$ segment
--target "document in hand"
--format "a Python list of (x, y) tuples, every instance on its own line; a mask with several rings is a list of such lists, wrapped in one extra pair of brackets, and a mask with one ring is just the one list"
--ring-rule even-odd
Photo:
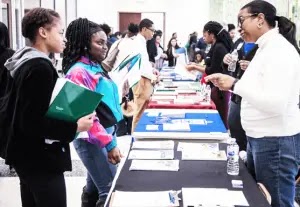
[(96, 108), (102, 99), (103, 95), (92, 91), (87, 88), (83, 86), (80, 86), (74, 83), (67, 79), (63, 78), (59, 78), (56, 83), (52, 95), (49, 108), (46, 114), (49, 117), (58, 119), (72, 122), (76, 122), (80, 118), (84, 116), (92, 113)]
[(112, 195), (110, 205), (110, 207), (160, 207), (174, 207), (179, 206), (179, 202), (178, 193), (177, 191), (168, 191), (146, 192), (131, 192), (117, 191)]

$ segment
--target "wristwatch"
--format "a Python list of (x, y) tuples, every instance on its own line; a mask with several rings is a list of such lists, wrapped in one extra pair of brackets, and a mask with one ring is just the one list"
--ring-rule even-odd
[(231, 91), (234, 91), (235, 84), (239, 81), (239, 79), (235, 79), (231, 87)]

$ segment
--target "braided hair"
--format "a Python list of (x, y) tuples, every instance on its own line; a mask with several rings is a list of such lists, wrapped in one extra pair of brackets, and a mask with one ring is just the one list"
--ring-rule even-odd
[(231, 51), (233, 46), (233, 43), (231, 38), (229, 34), (223, 27), (220, 23), (213, 21), (209, 21), (209, 22), (205, 24), (203, 31), (203, 32), (207, 32), (211, 34), (211, 33), (214, 34), (214, 35), (216, 39), (216, 43), (219, 42), (223, 44), (229, 50), (227, 51)]
[(90, 49), (91, 36), (96, 33), (100, 31), (103, 31), (99, 25), (85, 18), (78, 18), (70, 23), (67, 29), (66, 34), (67, 44), (66, 42), (66, 47), (64, 50), (63, 55), (62, 68), (64, 73), (66, 74), (71, 67), (83, 56), (87, 56), (87, 57), (91, 58)]

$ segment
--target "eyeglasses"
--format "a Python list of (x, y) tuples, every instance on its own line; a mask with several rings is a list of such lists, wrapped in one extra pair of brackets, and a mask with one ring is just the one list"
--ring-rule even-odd
[(156, 30), (152, 28), (147, 28), (146, 26), (146, 28), (154, 33), (155, 33)]
[(257, 17), (258, 15), (258, 13), (253, 13), (255, 14), (251, 14), (246, 16), (239, 16), (238, 19), (238, 26), (241, 27), (242, 27), (243, 24), (246, 19), (252, 17)]

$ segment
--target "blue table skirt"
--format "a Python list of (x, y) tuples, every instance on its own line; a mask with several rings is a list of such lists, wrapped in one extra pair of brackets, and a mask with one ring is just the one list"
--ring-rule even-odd
[[(223, 133), (227, 133), (227, 131), (218, 113), (186, 113), (184, 119), (201, 119), (205, 119), (207, 123), (206, 125), (196, 125), (190, 124), (190, 128), (192, 130), (186, 133), (209, 133), (214, 132)], [(149, 117), (147, 116), (147, 112), (145, 112), (142, 116), (135, 130), (135, 132), (187, 132), (185, 131), (181, 131), (175, 130), (177, 131), (163, 131), (163, 124), (157, 124), (157, 117)], [(158, 130), (146, 130), (146, 125), (159, 125)], [(182, 119), (184, 118), (171, 118), (171, 120), (178, 119)]]

